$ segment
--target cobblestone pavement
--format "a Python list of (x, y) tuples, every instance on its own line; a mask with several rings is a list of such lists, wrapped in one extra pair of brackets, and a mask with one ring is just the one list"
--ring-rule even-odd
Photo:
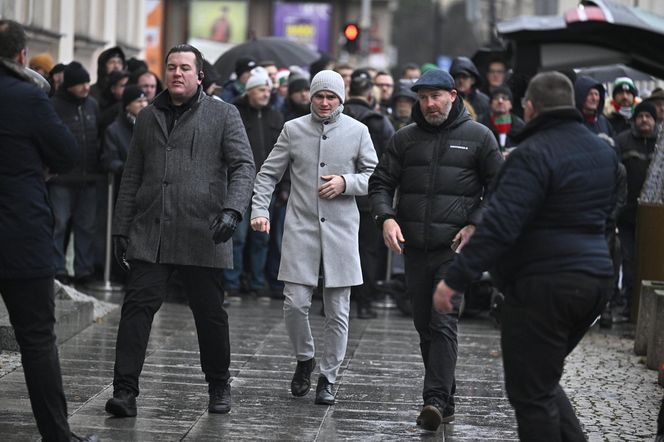
[[(517, 441), (515, 418), (504, 392), (498, 331), (488, 319), (463, 319), (460, 325), (456, 422), (434, 433), (422, 431), (414, 422), (420, 408), (423, 371), (415, 332), (410, 319), (393, 310), (382, 310), (376, 320), (351, 319), (349, 347), (336, 388), (337, 403), (334, 407), (314, 406), (312, 393), (303, 398), (292, 398), (288, 388), (295, 364), (283, 323), (281, 302), (246, 299), (228, 307), (231, 325), (233, 409), (229, 415), (208, 415), (206, 386), (199, 365), (196, 335), (190, 310), (185, 305), (166, 303), (156, 317), (141, 382), (138, 417), (129, 419), (115, 419), (103, 411), (104, 402), (110, 397), (115, 337), (120, 311), (114, 311), (59, 347), (72, 427), (78, 434), (96, 432), (105, 441), (301, 440), (305, 441), (364, 440)], [(653, 440), (658, 407), (663, 391), (656, 383), (656, 372), (646, 370), (631, 350), (630, 326), (615, 327), (612, 331), (592, 330), (568, 359), (563, 384), (591, 441)], [(28, 402), (22, 373), (15, 354), (0, 353), (0, 433), (3, 441), (24, 441), (38, 438)], [(322, 318), (318, 314), (320, 304), (316, 301), (311, 314), (314, 336), (322, 335)]]

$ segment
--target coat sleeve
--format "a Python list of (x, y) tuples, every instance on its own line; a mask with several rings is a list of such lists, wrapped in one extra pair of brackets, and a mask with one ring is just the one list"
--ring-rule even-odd
[(222, 143), (222, 149), (224, 161), (228, 169), (228, 186), (227, 197), (224, 203), (224, 209), (233, 209), (243, 216), (250, 202), (254, 178), (256, 174), (252, 151), (247, 137), (245, 128), (237, 108), (233, 106), (229, 106)]
[(146, 112), (142, 112), (138, 115), (134, 130), (134, 135), (131, 142), (121, 181), (116, 204), (112, 231), (113, 235), (129, 236), (130, 228), (136, 214), (136, 195), (140, 187), (143, 180), (144, 164), (144, 148), (143, 143), (150, 139), (143, 133), (147, 130), (143, 128), (149, 126), (147, 118), (154, 118), (151, 113)]
[(479, 176), (484, 188), (483, 200), (479, 207), (468, 216), (471, 224), (477, 225), (481, 219), (483, 211), (486, 206), (486, 199), (489, 189), (496, 177), (504, 161), (502, 154), (501, 154), (495, 137), (491, 131), (487, 129), (482, 142), (481, 147), (478, 152), (477, 167)]
[(113, 129), (114, 125), (113, 124), (106, 129), (102, 145), (102, 149), (100, 161), (103, 170), (107, 172), (118, 173), (122, 171), (124, 164), (120, 156), (120, 149), (119, 144), (122, 142)]
[(372, 175), (369, 180), (369, 195), (373, 217), (381, 217), (385, 215), (395, 216), (396, 212), (393, 207), (393, 201), (395, 192), (400, 183), (403, 170), (403, 159), (398, 146), (399, 132), (390, 139), (385, 152), (381, 157)]
[(254, 183), (251, 218), (264, 217), (269, 219), (269, 206), (272, 194), (277, 183), (279, 182), (289, 166), (290, 158), (289, 149), (290, 143), (290, 139), (286, 125), (281, 132), (277, 141), (261, 168), (257, 175)]
[(532, 219), (546, 198), (549, 184), (548, 178), (550, 174), (545, 160), (535, 154), (526, 154), (517, 148), (509, 157), (498, 179), (494, 190), (488, 199), (482, 223), (478, 225), (474, 235), (461, 254), (457, 255), (445, 278), (447, 284), (455, 290), (461, 291), (484, 270), (488, 270), (518, 239), (524, 228)]
[(378, 161), (372, 141), (367, 128), (362, 126), (362, 133), (360, 140), (359, 153), (356, 162), (356, 174), (346, 174), (342, 175), (346, 184), (346, 188), (343, 194), (356, 196), (368, 194), (368, 181), (375, 168)]
[(71, 132), (56, 113), (53, 104), (43, 92), (35, 89), (33, 94), (29, 98), (30, 102), (29, 107), (34, 113), (34, 131), (33, 136), (43, 161), (51, 173), (65, 173), (72, 169), (79, 155), (78, 143)]

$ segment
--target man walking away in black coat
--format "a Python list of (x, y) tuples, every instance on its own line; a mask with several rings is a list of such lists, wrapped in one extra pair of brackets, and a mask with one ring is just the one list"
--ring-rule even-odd
[(45, 168), (51, 174), (66, 172), (73, 167), (78, 154), (74, 137), (56, 114), (46, 94), (31, 82), (24, 69), (27, 57), (25, 32), (19, 23), (0, 19), (0, 288), (21, 353), (24, 374), (34, 416), (44, 441), (98, 440), (96, 436), (81, 438), (71, 434), (67, 420), (67, 406), (63, 389), (55, 333), (53, 223), (53, 214), (49, 206), (45, 180)]
[[(455, 297), (453, 311), (441, 314), (432, 308), (432, 298), (436, 283), (444, 277), (456, 251), (464, 247), (479, 221), (481, 199), (503, 163), (495, 138), (489, 129), (471, 119), (456, 91), (453, 78), (445, 71), (433, 69), (423, 74), (411, 88), (418, 95), (418, 104), (413, 107), (414, 124), (401, 129), (392, 137), (369, 183), (369, 194), (376, 223), (381, 227), (385, 244), (396, 253), (404, 253), (407, 292), (412, 302), (414, 324), (419, 334), (421, 352), (425, 370), (422, 410), (416, 422), (427, 430), (436, 431), (441, 423), (448, 423), (454, 420), (456, 380), (455, 373), (457, 354), (457, 324), (462, 295)], [(395, 191), (397, 187), (401, 190), (396, 211), (392, 206)]]
[(611, 287), (613, 270), (605, 234), (605, 225), (615, 205), (619, 161), (615, 153), (583, 124), (582, 116), (574, 106), (573, 84), (561, 73), (540, 73), (532, 79), (526, 91), (524, 113), (526, 124), (518, 139), (518, 147), (510, 155), (496, 180), (482, 218), (471, 240), (454, 262), (433, 296), (435, 308), (442, 312), (451, 312), (453, 295), (462, 292), (480, 271), (494, 268), (492, 274), (501, 284), (505, 298), (502, 310), (501, 340), (507, 396), (515, 410), (520, 441), (586, 441), (570, 402), (559, 383), (567, 355), (573, 350), (603, 309)]

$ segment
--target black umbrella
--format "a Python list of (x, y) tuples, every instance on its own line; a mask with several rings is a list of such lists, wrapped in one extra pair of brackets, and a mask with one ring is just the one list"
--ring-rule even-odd
[(577, 75), (584, 75), (590, 77), (599, 82), (604, 83), (610, 83), (619, 77), (628, 77), (635, 81), (653, 81), (653, 77), (640, 71), (621, 64), (595, 67), (587, 68), (578, 69)]
[(288, 39), (280, 37), (265, 37), (254, 39), (236, 46), (222, 54), (214, 64), (215, 69), (220, 75), (222, 79), (228, 79), (235, 69), (235, 63), (238, 58), (249, 56), (254, 58), (257, 62), (266, 61), (273, 61), (279, 67), (287, 67), (293, 65), (304, 67), (308, 65), (319, 58), (319, 54), (303, 45)]

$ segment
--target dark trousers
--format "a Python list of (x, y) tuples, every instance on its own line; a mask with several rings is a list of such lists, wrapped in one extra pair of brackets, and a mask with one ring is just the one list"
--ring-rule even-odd
[(38, 279), (0, 279), (0, 288), (20, 350), (25, 378), (33, 413), (40, 433), (44, 441), (69, 441), (71, 437), (67, 417), (67, 407), (63, 388), (54, 327), (55, 323), (54, 304), (54, 284), (52, 276)]
[(360, 211), (359, 236), (359, 252), (363, 281), (362, 285), (351, 287), (351, 293), (352, 299), (361, 307), (370, 307), (378, 276), (379, 265), (381, 261), (381, 248), (385, 248), (381, 231), (376, 226), (370, 212), (364, 211)]
[(636, 275), (636, 255), (635, 225), (625, 224), (619, 225), (619, 237), (621, 246), (622, 260), (622, 282), (624, 297), (626, 303), (627, 309), (631, 308), (632, 301), (634, 294), (634, 290)]
[(225, 385), (229, 379), (230, 348), (227, 312), (223, 309), (223, 295), (222, 270), (211, 268), (150, 263), (143, 261), (132, 260), (121, 315), (116, 345), (116, 358), (114, 372), (114, 390), (127, 390), (137, 395), (140, 393), (138, 379), (142, 370), (153, 319), (166, 297), (168, 281), (174, 271), (178, 271), (192, 310), (197, 330), (202, 370), (208, 383)]
[(438, 406), (446, 415), (454, 413), (455, 371), (457, 356), (457, 330), (459, 310), (463, 295), (456, 295), (453, 299), (454, 312), (449, 314), (438, 313), (432, 306), (433, 293), (437, 284), (444, 276), (455, 255), (451, 249), (443, 249), (432, 251), (419, 250), (405, 247), (405, 273), (407, 289), (412, 305), (414, 325), (419, 334), (421, 352), (425, 368), (423, 395), (424, 403)]
[(502, 312), (501, 339), (507, 396), (515, 410), (520, 440), (524, 442), (533, 441), (585, 441), (579, 422), (565, 393), (559, 384), (566, 356), (574, 349), (605, 305), (612, 283), (612, 277), (599, 278), (580, 273), (558, 273), (546, 275), (538, 275), (522, 278), (507, 288)]

